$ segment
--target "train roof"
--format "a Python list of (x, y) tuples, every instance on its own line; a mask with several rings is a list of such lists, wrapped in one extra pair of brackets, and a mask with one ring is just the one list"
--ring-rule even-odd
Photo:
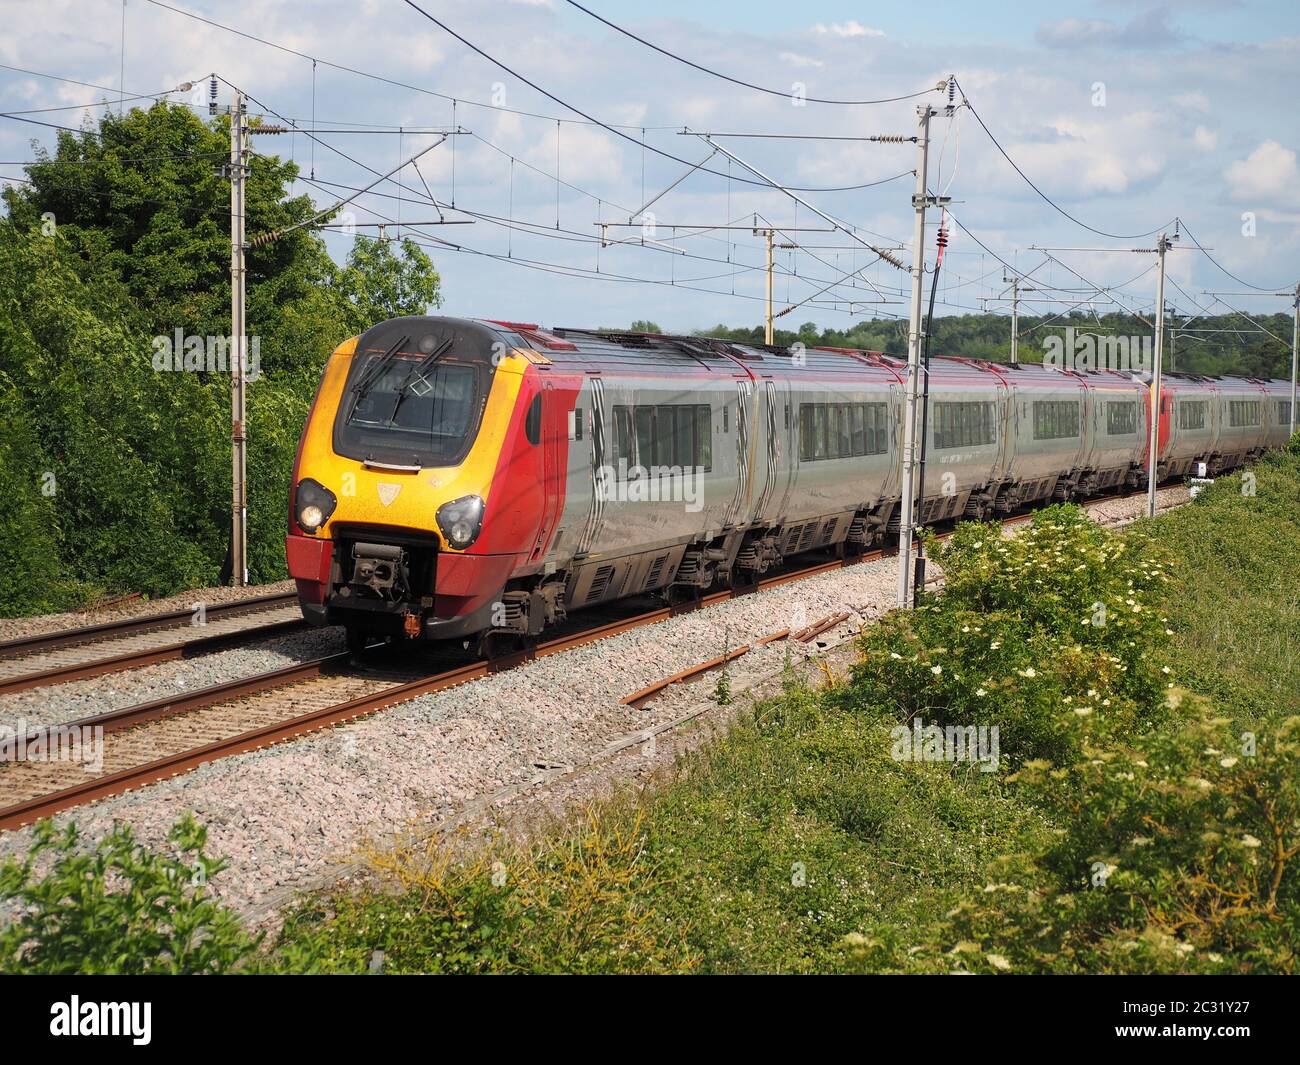
[[(733, 376), (745, 365), (761, 375), (812, 371), (825, 376), (852, 375), (904, 379), (907, 359), (875, 350), (814, 345), (773, 345), (705, 336), (562, 327), (545, 328), (533, 323), (440, 316), (411, 316), (377, 324), (361, 336), (358, 347), (387, 346), (390, 332), (416, 332), (422, 325), (438, 334), (449, 333), (474, 348), (489, 347), (484, 341), (493, 331), (513, 345), (538, 352), (548, 364), (579, 370), (597, 370), (613, 362), (623, 369), (655, 374)], [(931, 366), (948, 378), (977, 377), (989, 374), (1027, 386), (1037, 382), (1050, 387), (1071, 378), (1084, 383), (1148, 383), (1149, 373), (1125, 373), (1110, 369), (1074, 370), (1033, 363), (1006, 364), (962, 355), (932, 355)], [(1210, 375), (1166, 371), (1161, 377), (1175, 388), (1238, 388), (1250, 392), (1289, 388), (1289, 382), (1242, 375)]]

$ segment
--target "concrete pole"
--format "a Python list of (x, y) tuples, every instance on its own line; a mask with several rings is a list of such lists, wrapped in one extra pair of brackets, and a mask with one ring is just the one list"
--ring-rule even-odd
[(1011, 365), (1018, 365), (1018, 312), (1019, 280), (1017, 275), (1012, 277), (1012, 325), (1010, 359)]
[(1165, 262), (1166, 251), (1171, 244), (1162, 232), (1158, 241), (1158, 271), (1154, 361), (1150, 391), (1150, 413), (1148, 475), (1148, 517), (1155, 517), (1156, 505), (1160, 407), (1161, 397), (1161, 370), (1163, 354)]
[(924, 266), (925, 214), (927, 203), (927, 168), (930, 117), (934, 113), (928, 104), (917, 107), (918, 118), (916, 188), (913, 198), (914, 216), (912, 277), (907, 370), (902, 438), (902, 469), (897, 606), (906, 609), (911, 603), (910, 585), (912, 576), (912, 542), (916, 525), (916, 500), (915, 496), (917, 404), (920, 367), (922, 298)]
[(1291, 371), (1290, 414), (1290, 434), (1295, 435), (1297, 420), (1297, 354), (1300, 349), (1300, 283), (1297, 283), (1295, 293), (1293, 327), (1293, 341)]

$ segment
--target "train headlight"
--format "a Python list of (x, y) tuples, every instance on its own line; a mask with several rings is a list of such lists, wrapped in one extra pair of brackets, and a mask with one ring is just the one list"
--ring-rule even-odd
[(473, 544), (480, 532), (484, 507), (483, 499), (476, 495), (469, 495), (446, 503), (439, 508), (436, 515), (439, 528), (451, 547), (460, 550), (464, 550)]
[(305, 478), (298, 483), (295, 497), (296, 519), (300, 527), (308, 533), (314, 533), (325, 523), (335, 510), (338, 501), (335, 495), (314, 479)]

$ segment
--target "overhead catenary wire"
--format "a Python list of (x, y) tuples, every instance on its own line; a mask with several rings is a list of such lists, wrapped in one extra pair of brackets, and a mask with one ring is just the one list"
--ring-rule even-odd
[(961, 87), (955, 76), (954, 81), (962, 94), (964, 106), (968, 108), (997, 150), (1019, 175), (1041, 199), (1061, 215), (1077, 225), (1099, 235), (1115, 239), (1135, 239), (1151, 235), (1172, 227), (1178, 219), (1172, 219), (1168, 222), (1143, 232), (1126, 234), (1112, 233), (1096, 228), (1083, 221), (1060, 206), (1045, 193), (1025, 172), (1002, 146), (982, 118)]
[(656, 44), (609, 20), (574, 0), (566, 0), (570, 5), (619, 33), (669, 58), (710, 76), (756, 91), (789, 100), (830, 105), (849, 106), (868, 106), (910, 100), (936, 91), (943, 86), (931, 87), (907, 94), (876, 99), (852, 100), (824, 98), (795, 94), (765, 87), (730, 76), (685, 58), (677, 53)]
[[(574, 230), (562, 229), (557, 233), (549, 223), (535, 222), (499, 216), (458, 206), (458, 212), (503, 228), (512, 233), (517, 232), (567, 243), (601, 245), (601, 238)], [(737, 265), (742, 267), (731, 276), (760, 273), (766, 268), (758, 264), (746, 264), (737, 260), (727, 260), (684, 251), (670, 252), (667, 246), (648, 243), (619, 243), (619, 246), (680, 255), (693, 260), (724, 265)], [(319, 178), (314, 181), (301, 180), (316, 187), (326, 186), (354, 192), (365, 192), (367, 196), (389, 199), (398, 199), (394, 194), (378, 192), (372, 188), (368, 191), (352, 186)], [(810, 284), (824, 283), (826, 279), (805, 275), (792, 275)], [(394, 221), (369, 207), (362, 208), (394, 225)], [(790, 273), (786, 267), (780, 266), (776, 269), (784, 276)], [(508, 245), (507, 258), (511, 257), (512, 245)], [(434, 207), (447, 206), (431, 200)]]
[(1195, 249), (1199, 251), (1216, 267), (1227, 276), (1248, 288), (1261, 292), (1271, 292), (1286, 287), (1281, 285), (1265, 286), (1259, 286), (1246, 281), (1230, 271), (1215, 259), (1190, 231), (1183, 219), (1178, 219), (1182, 231), (1191, 242)]
[[(286, 45), (236, 28), (158, 0), (144, 0), (152, 5), (256, 43), (339, 71), (451, 102), (547, 121), (556, 121), (555, 116), (457, 97), (421, 86), (401, 81), (306, 53)], [(604, 125), (593, 121), (583, 121), (567, 118), (558, 119), (569, 124)], [(649, 127), (652, 130), (671, 131), (675, 126)], [(626, 125), (626, 129), (648, 128), (635, 125)]]
[[(412, 0), (403, 0), (407, 5), (484, 59), (537, 92), (589, 122), (602, 128), (627, 142), (644, 147), (663, 157), (686, 166), (695, 166), (689, 160), (651, 145), (632, 136), (619, 127), (603, 121), (544, 88), (495, 57), (431, 14)], [(781, 188), (788, 192), (824, 193), (855, 190), (860, 186), (818, 187), (803, 187), (783, 184)], [(770, 187), (770, 181), (758, 181), (741, 177), (731, 177), (736, 181), (760, 187)], [(700, 166), (699, 171), (725, 178), (729, 177), (725, 173)]]
[[(342, 158), (363, 169), (382, 178), (378, 171), (331, 144), (327, 141), (322, 139), (316, 138), (314, 134), (303, 131), (307, 135), (315, 140), (319, 139), (322, 145)], [(218, 78), (230, 87), (242, 93), (255, 104), (285, 122), (284, 116), (251, 94), (240, 88), (223, 77)], [(395, 179), (390, 176), (386, 179), (397, 183)], [(440, 207), (435, 201), (434, 206)], [(413, 191), (408, 188), (407, 191)], [(436, 240), (440, 238), (431, 238)], [(455, 142), (453, 139), (453, 147)]]
[[(421, 157), (447, 141), (448, 137), (443, 135), (439, 140), (423, 149), (410, 159), (404, 161), (386, 174), (381, 175), (370, 185), (320, 211), (312, 217), (283, 228), (259, 235), (250, 242), (250, 246), (255, 247), (275, 241), (296, 230), (312, 224), (330, 215), (353, 201), (359, 196), (369, 191)], [(400, 225), (400, 198), (399, 201), (399, 218), (396, 224)]]

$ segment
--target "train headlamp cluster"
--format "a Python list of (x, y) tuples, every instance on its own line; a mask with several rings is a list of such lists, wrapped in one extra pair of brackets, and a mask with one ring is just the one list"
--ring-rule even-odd
[(332, 515), (337, 505), (337, 496), (314, 479), (305, 478), (298, 482), (295, 498), (295, 516), (300, 528), (309, 533), (315, 533)]
[(444, 504), (437, 510), (436, 517), (439, 528), (450, 546), (458, 550), (463, 550), (472, 545), (480, 533), (484, 507), (484, 501), (478, 495), (468, 495)]

